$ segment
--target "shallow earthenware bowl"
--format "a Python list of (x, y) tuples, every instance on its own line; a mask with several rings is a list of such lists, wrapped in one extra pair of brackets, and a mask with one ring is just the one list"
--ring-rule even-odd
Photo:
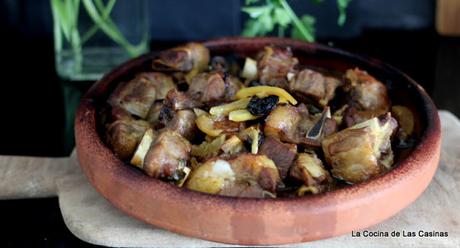
[(80, 165), (90, 182), (102, 196), (122, 211), (149, 224), (188, 236), (226, 243), (251, 245), (295, 243), (327, 238), (366, 228), (385, 220), (409, 205), (423, 192), (430, 182), (438, 165), (440, 152), (440, 126), (438, 114), (435, 106), (423, 88), (406, 75), (394, 68), (375, 59), (362, 57), (322, 45), (277, 38), (225, 38), (204, 43), (210, 49), (212, 54), (234, 54), (244, 55), (253, 54), (267, 45), (289, 46), (302, 63), (322, 67), (332, 71), (344, 72), (348, 68), (359, 67), (366, 70), (387, 85), (393, 102), (409, 105), (416, 113), (419, 138), (415, 147), (407, 156), (399, 158), (393, 170), (386, 174), (363, 183), (319, 195), (298, 198), (258, 199), (226, 197), (210, 195), (183, 189), (147, 176), (118, 159), (101, 138), (97, 124), (98, 112), (111, 92), (119, 82), (131, 78), (137, 71), (148, 70), (155, 53), (148, 54), (125, 63), (107, 74), (88, 91), (81, 101), (75, 121), (76, 144)]

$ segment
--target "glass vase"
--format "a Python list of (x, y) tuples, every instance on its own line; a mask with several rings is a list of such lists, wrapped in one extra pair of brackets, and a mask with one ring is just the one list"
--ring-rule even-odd
[(135, 57), (148, 51), (148, 29), (147, 9), (148, 0), (50, 0), (53, 15), (54, 29), (54, 39), (56, 70), (59, 76), (65, 80), (80, 81), (97, 80), (105, 73), (130, 58)]

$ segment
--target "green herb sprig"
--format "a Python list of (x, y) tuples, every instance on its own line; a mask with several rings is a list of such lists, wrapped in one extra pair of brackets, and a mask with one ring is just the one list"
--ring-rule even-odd
[[(242, 11), (248, 14), (250, 18), (245, 24), (242, 35), (251, 37), (254, 36), (263, 36), (274, 31), (276, 27), (279, 35), (277, 36), (284, 37), (287, 30), (290, 28), (290, 35), (292, 38), (304, 40), (311, 42), (315, 41), (315, 19), (312, 15), (304, 14), (299, 18), (286, 0), (263, 0), (264, 4), (260, 4), (261, 0), (246, 0)], [(339, 26), (343, 26), (346, 21), (346, 10), (351, 0), (336, 0), (339, 13), (339, 16), (337, 22)], [(324, 0), (312, 0), (316, 3), (320, 4)]]
[[(55, 43), (56, 51), (59, 52), (62, 50), (63, 38), (67, 40), (70, 44), (74, 53), (77, 55), (81, 54), (82, 46), (99, 30), (103, 31), (106, 35), (116, 43), (127, 51), (130, 56), (136, 56), (142, 53), (146, 48), (142, 42), (138, 45), (132, 45), (123, 35), (110, 17), (111, 11), (112, 11), (117, 0), (108, 0), (105, 5), (103, 0), (51, 0), (51, 6), (54, 23)], [(94, 23), (94, 25), (81, 35), (78, 29), (78, 18), (81, 4)]]

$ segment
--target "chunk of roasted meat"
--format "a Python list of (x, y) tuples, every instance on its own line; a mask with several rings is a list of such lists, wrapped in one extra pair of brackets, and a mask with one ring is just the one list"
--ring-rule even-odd
[(263, 198), (269, 196), (275, 196), (277, 186), (281, 181), (276, 167), (273, 161), (268, 158), (264, 155), (256, 155), (244, 153), (238, 155), (234, 158), (226, 160), (218, 157), (210, 159), (193, 171), (185, 185), (186, 188), (202, 192), (229, 196), (252, 197)]
[(349, 84), (346, 88), (350, 91), (350, 95), (351, 97), (349, 105), (350, 105), (345, 114), (345, 119), (347, 126), (351, 126), (355, 124), (387, 113), (390, 109), (390, 102), (385, 85), (370, 75), (365, 71), (356, 68), (347, 70), (345, 77)]
[(155, 102), (151, 107), (146, 117), (146, 121), (148, 121), (151, 125), (152, 127), (156, 127), (158, 126), (160, 122), (159, 118), (161, 111), (163, 107), (164, 106), (162, 101), (157, 101), (159, 102)]
[(148, 81), (154, 84), (156, 89), (156, 100), (164, 100), (167, 94), (170, 90), (176, 89), (176, 86), (172, 78), (172, 77), (162, 73), (156, 72), (150, 72), (146, 73), (142, 73), (138, 75), (138, 76), (143, 78)]
[(227, 61), (224, 57), (220, 56), (216, 56), (211, 58), (210, 69), (212, 71), (220, 72), (224, 73), (229, 71), (230, 67), (229, 63)]
[(373, 118), (346, 129), (340, 131), (325, 138), (322, 142), (322, 146), (326, 160), (332, 167), (332, 174), (336, 177), (344, 180), (350, 183), (357, 183), (365, 181), (390, 169), (393, 162), (393, 153), (391, 149), (391, 142), (390, 138), (397, 126), (396, 120), (394, 120), (389, 113), (381, 118)]
[(191, 146), (190, 142), (178, 133), (167, 129), (164, 129), (158, 136), (151, 145), (145, 157), (142, 168), (150, 177), (161, 178), (172, 180), (177, 180), (181, 179), (181, 174), (190, 156)]
[(274, 161), (275, 164), (279, 171), (280, 177), (283, 179), (285, 179), (292, 164), (296, 156), (297, 152), (297, 146), (294, 144), (290, 144), (284, 143), (280, 141), (276, 138), (270, 136), (265, 138), (259, 150), (259, 154), (265, 155), (269, 158)]
[(328, 136), (338, 131), (338, 124), (336, 120), (332, 118), (326, 118), (324, 124), (322, 132), (322, 136), (323, 138)]
[(207, 68), (210, 59), (209, 50), (201, 44), (197, 43), (188, 43), (186, 45), (170, 49), (160, 53), (157, 58), (153, 62), (153, 69), (164, 71), (178, 71), (187, 72), (196, 69), (203, 70)]
[(291, 167), (290, 172), (291, 177), (292, 177), (303, 182), (303, 186), (297, 191), (298, 195), (303, 195), (308, 192), (315, 194), (327, 191), (331, 185), (333, 181), (329, 173), (324, 167), (321, 160), (314, 154), (306, 153), (302, 153), (298, 155), (298, 156), (293, 166)]
[(154, 70), (163, 71), (178, 72), (182, 72), (186, 73), (185, 77), (189, 83), (189, 81), (194, 75), (207, 69), (210, 58), (209, 50), (201, 44), (197, 43), (188, 43), (186, 45), (170, 49), (160, 53), (156, 59), (153, 62), (152, 66)]
[(187, 94), (193, 99), (202, 102), (206, 104), (214, 104), (220, 102), (230, 101), (239, 89), (243, 86), (241, 82), (237, 78), (232, 76), (228, 76), (224, 77), (222, 73), (218, 72), (211, 72), (209, 73), (203, 73), (199, 74), (193, 78), (188, 89)]
[(132, 114), (145, 119), (151, 107), (155, 100), (159, 100), (164, 99), (168, 91), (175, 88), (175, 85), (171, 77), (161, 73), (155, 72), (150, 73), (140, 73), (132, 80), (119, 85), (109, 98), (108, 102), (113, 107), (119, 107), (127, 111)]
[(123, 119), (117, 120), (107, 126), (106, 133), (107, 142), (112, 148), (119, 158), (124, 160), (131, 158), (144, 133), (150, 126), (148, 122), (141, 120), (136, 120), (127, 118)]
[(297, 107), (289, 105), (279, 105), (269, 114), (265, 121), (264, 135), (268, 136), (275, 137), (282, 141), (290, 143), (299, 144), (310, 146), (319, 147), (320, 145), (318, 140), (311, 139), (306, 137), (308, 130), (314, 126), (314, 120), (309, 116), (307, 108), (302, 104)]
[(260, 82), (267, 85), (280, 87), (285, 89), (289, 89), (288, 74), (290, 73), (294, 73), (295, 71), (294, 67), (298, 64), (297, 58), (293, 57), (291, 50), (289, 48), (283, 49), (272, 47), (265, 47), (264, 51), (259, 55), (258, 64), (257, 62), (258, 70), (258, 74)]
[(184, 137), (188, 139), (192, 139), (195, 135), (196, 130), (197, 130), (195, 122), (196, 118), (195, 113), (191, 110), (180, 110), (175, 112), (173, 118), (164, 126), (168, 129), (175, 131)]
[(309, 69), (305, 69), (300, 71), (294, 79), (290, 81), (289, 88), (292, 92), (312, 98), (325, 107), (331, 99), (334, 98), (336, 88), (342, 83), (339, 80), (332, 77), (325, 76), (318, 72)]
[(132, 115), (129, 112), (122, 108), (118, 106), (113, 106), (115, 107), (111, 107), (110, 115), (110, 119), (112, 123), (113, 122), (117, 120), (126, 119), (124, 120), (129, 120), (133, 119)]
[(195, 122), (196, 116), (194, 112), (190, 109), (186, 109), (174, 110), (168, 106), (163, 104), (160, 106), (152, 106), (151, 113), (149, 111), (149, 117), (152, 119), (148, 119), (150, 123), (155, 123), (157, 128), (158, 129), (165, 128), (177, 132), (181, 135), (188, 139), (193, 139), (196, 130), (196, 126)]
[(155, 100), (156, 94), (156, 86), (151, 82), (147, 80), (143, 77), (137, 77), (131, 81), (120, 84), (114, 92), (110, 97), (108, 101), (112, 107), (119, 107), (125, 110), (134, 115), (136, 115), (142, 118), (146, 117), (150, 108), (150, 107)]
[(184, 92), (182, 92), (175, 90), (171, 90), (167, 95), (165, 100), (164, 103), (165, 106), (173, 110), (191, 109), (203, 106), (203, 103), (193, 99), (188, 95)]

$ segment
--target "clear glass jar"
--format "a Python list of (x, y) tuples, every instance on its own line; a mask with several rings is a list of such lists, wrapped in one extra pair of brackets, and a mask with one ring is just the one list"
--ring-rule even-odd
[(148, 51), (149, 28), (147, 16), (148, 0), (50, 0), (53, 15), (54, 27), (54, 39), (56, 70), (59, 76), (64, 79), (78, 81), (99, 79), (103, 74), (130, 58), (135, 57)]

